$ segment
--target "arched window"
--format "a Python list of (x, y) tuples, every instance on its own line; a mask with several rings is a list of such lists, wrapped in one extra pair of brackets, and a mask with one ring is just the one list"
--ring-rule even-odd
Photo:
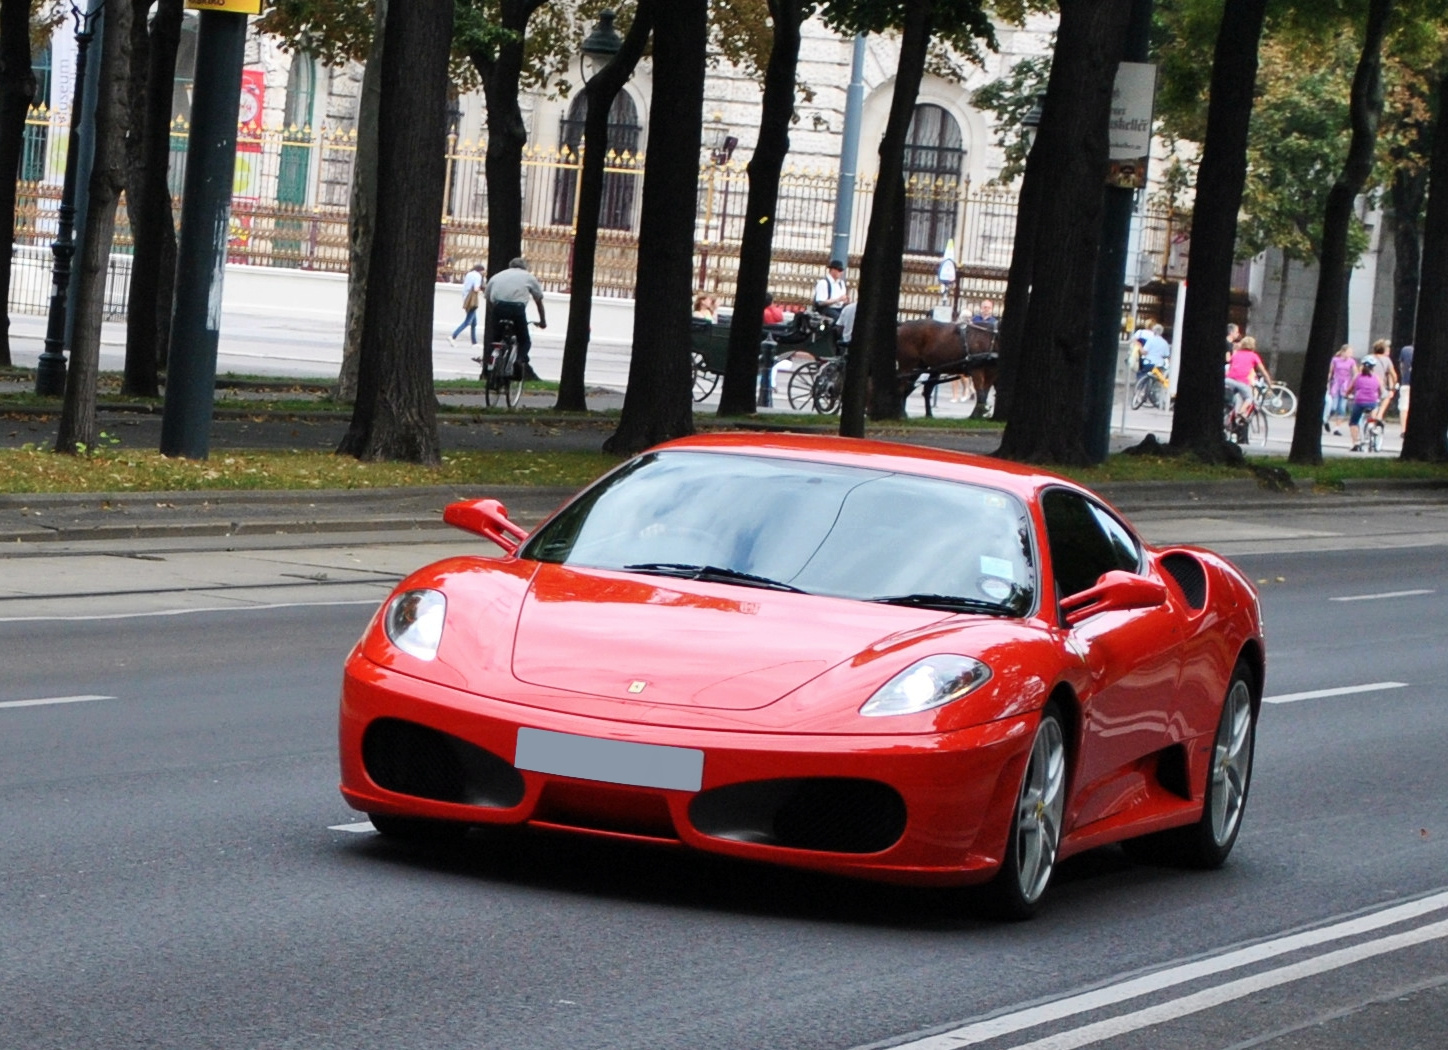
[(278, 175), (277, 198), (280, 203), (306, 204), (308, 175), (312, 150), (310, 125), (315, 93), (315, 62), (311, 55), (299, 52), (293, 56), (286, 91), (283, 124), (283, 138)]
[(955, 232), (959, 192), (965, 154), (959, 124), (946, 110), (934, 104), (921, 104), (916, 107), (908, 130), (904, 156), (904, 175), (907, 186), (907, 208), (906, 253), (940, 255)]
[[(598, 226), (605, 229), (628, 229), (632, 227), (634, 198), (637, 175), (625, 172), (610, 172), (605, 174)], [(610, 108), (607, 140), (609, 150), (615, 153), (636, 153), (642, 129), (634, 102), (627, 93), (620, 91)], [(573, 225), (577, 189), (577, 169), (560, 169), (555, 182), (553, 224)], [(573, 102), (560, 127), (560, 148), (576, 154), (582, 142), (586, 112), (586, 100), (581, 94)]]

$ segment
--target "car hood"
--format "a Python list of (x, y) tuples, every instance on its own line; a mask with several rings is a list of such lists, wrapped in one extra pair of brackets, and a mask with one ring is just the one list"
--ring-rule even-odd
[(836, 665), (875, 647), (894, 635), (941, 620), (943, 613), (738, 586), (541, 564), (521, 602), (512, 651), (512, 673), (518, 680), (540, 687), (654, 704), (725, 710), (750, 710), (765, 707)]

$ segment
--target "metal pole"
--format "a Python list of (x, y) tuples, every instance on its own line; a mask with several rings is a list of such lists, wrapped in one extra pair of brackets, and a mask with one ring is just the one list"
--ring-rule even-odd
[(171, 347), (167, 372), (160, 452), (203, 460), (209, 455), (209, 431), (212, 418), (223, 279), (228, 247), (231, 197), (234, 179), (238, 113), (247, 21), (246, 15), (205, 9), (200, 14), (191, 126), (184, 186)]
[(850, 236), (852, 222), (864, 95), (864, 77), (863, 70), (866, 54), (866, 37), (862, 34), (854, 38), (851, 76), (847, 92), (834, 222), (830, 257), (841, 260), (848, 268)]
[[(1135, 189), (1113, 185), (1106, 188), (1103, 212), (1103, 234), (1099, 249), (1093, 297), (1093, 316), (1091, 346), (1087, 364), (1085, 419), (1083, 442), (1088, 459), (1092, 463), (1104, 462), (1109, 452), (1111, 407), (1115, 388), (1120, 344), (1121, 312), (1131, 218), (1135, 203)], [(1123, 61), (1142, 62), (1148, 57), (1148, 36), (1151, 24), (1152, 0), (1133, 0)]]
[(84, 11), (75, 3), (71, 9), (77, 25), (75, 36), (77, 47), (75, 92), (72, 107), (61, 199), (57, 213), (57, 235), (51, 246), (54, 260), (51, 296), (43, 348), (38, 360), (35, 393), (40, 396), (60, 396), (64, 394), (66, 378), (66, 342), (68, 293), (75, 250), (75, 198), (82, 152), (81, 116), (85, 102), (88, 51), (95, 34), (95, 25), (104, 11), (104, 0), (99, 0), (93, 9)]

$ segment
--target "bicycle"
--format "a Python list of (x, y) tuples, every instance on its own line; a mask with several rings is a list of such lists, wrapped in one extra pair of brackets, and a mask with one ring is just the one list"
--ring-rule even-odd
[(1235, 406), (1235, 398), (1229, 398), (1225, 409), (1223, 427), (1225, 440), (1241, 445), (1251, 444), (1260, 447), (1266, 447), (1268, 436), (1268, 414), (1254, 395), (1254, 398), (1245, 402), (1240, 413)]
[(1364, 451), (1373, 452), (1380, 452), (1382, 448), (1385, 426), (1382, 420), (1374, 416), (1369, 416), (1364, 421), (1362, 432), (1362, 445)]
[(516, 407), (521, 400), (526, 373), (526, 366), (519, 358), (518, 339), (513, 320), (504, 318), (496, 321), (496, 337), (489, 352), (482, 360), (482, 373), (480, 377), (484, 384), (485, 405), (491, 407), (495, 400), (504, 401), (509, 409)]
[(1297, 410), (1297, 396), (1286, 384), (1279, 382), (1269, 384), (1258, 374), (1253, 381), (1254, 397), (1266, 413), (1280, 418), (1290, 416)]
[(1154, 365), (1149, 369), (1140, 373), (1133, 388), (1131, 406), (1133, 410), (1141, 408), (1143, 404), (1150, 403), (1151, 407), (1162, 409), (1168, 407), (1168, 380), (1159, 366)]

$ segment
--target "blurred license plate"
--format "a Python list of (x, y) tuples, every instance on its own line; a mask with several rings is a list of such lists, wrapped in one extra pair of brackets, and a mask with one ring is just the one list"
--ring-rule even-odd
[(595, 738), (520, 727), (517, 738), (515, 766), (520, 769), (609, 783), (678, 790), (697, 791), (701, 788), (704, 754), (702, 750)]

